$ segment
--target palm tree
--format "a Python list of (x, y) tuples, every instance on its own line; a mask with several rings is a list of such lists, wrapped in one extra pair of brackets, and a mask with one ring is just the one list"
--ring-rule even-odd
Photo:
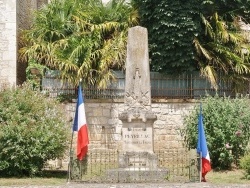
[(237, 93), (242, 89), (244, 89), (244, 84), (247, 80), (247, 76), (250, 72), (249, 58), (243, 49), (248, 49), (249, 47), (246, 40), (241, 33), (237, 32), (235, 25), (232, 24), (230, 25), (225, 22), (218, 16), (217, 11), (210, 17), (205, 17), (201, 15), (203, 26), (204, 24), (204, 34), (203, 38), (195, 38), (194, 43), (197, 53), (196, 57), (200, 67), (201, 74), (210, 80), (212, 86), (216, 89), (218, 89), (218, 75), (220, 74), (225, 81), (230, 81), (233, 85), (233, 87)]
[(60, 70), (62, 78), (69, 81), (76, 86), (81, 78), (86, 85), (94, 85), (100, 87), (106, 87), (108, 82), (113, 78), (112, 69), (122, 69), (125, 63), (126, 41), (128, 28), (138, 24), (138, 16), (137, 11), (132, 8), (125, 0), (110, 0), (107, 4), (103, 4), (101, 0), (54, 0), (35, 14), (35, 18), (33, 26), (30, 30), (24, 32), (23, 37), (28, 45), (20, 50), (20, 59), (24, 61), (31, 59), (36, 60), (38, 63), (43, 64), (52, 69)]

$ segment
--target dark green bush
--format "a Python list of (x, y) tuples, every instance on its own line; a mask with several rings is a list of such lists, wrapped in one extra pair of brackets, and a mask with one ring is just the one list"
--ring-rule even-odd
[[(214, 97), (208, 96), (202, 100), (203, 116), (204, 126), (208, 147), (213, 168), (224, 169), (230, 169), (233, 163), (238, 165), (240, 157), (244, 155), (249, 139), (250, 135), (249, 128), (250, 116), (250, 112), (249, 97), (241, 97), (239, 96), (234, 99), (227, 97), (220, 97), (216, 96)], [(198, 117), (200, 106), (198, 103), (195, 111), (188, 116), (185, 120), (186, 125), (182, 133), (184, 134), (186, 143), (189, 148), (196, 148), (197, 140), (197, 135)]]
[(240, 166), (245, 172), (246, 178), (250, 180), (250, 154), (248, 151), (248, 153), (244, 155), (245, 156), (241, 158), (240, 161)]
[(52, 159), (63, 156), (68, 145), (68, 138), (69, 128), (66, 127), (64, 116), (59, 103), (52, 99), (47, 98), (38, 91), (33, 90), (31, 86), (25, 83), (24, 85), (15, 89), (7, 89), (1, 92), (0, 93), (0, 175), (17, 176), (32, 176), (40, 173), (46, 161)]

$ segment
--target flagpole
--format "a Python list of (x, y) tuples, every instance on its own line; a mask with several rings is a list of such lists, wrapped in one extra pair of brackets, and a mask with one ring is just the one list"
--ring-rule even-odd
[[(200, 150), (199, 155), (200, 164), (199, 169), (199, 182), (203, 181), (202, 180), (202, 150)], [(200, 110), (198, 124), (198, 138), (199, 136), (198, 140), (198, 144), (202, 144), (199, 142), (201, 141), (200, 138), (200, 132), (199, 134), (200, 130), (200, 126), (199, 128), (201, 122), (200, 121), (200, 117), (202, 113), (202, 104), (200, 101)]]
[[(74, 129), (72, 129), (72, 133), (70, 145), (69, 156), (68, 171), (68, 178), (67, 182), (69, 183), (71, 178), (71, 169), (72, 171), (71, 167), (73, 159), (73, 152), (72, 154), (73, 150), (72, 152), (73, 143), (74, 133)], [(81, 78), (79, 83), (81, 83), (82, 79)], [(73, 128), (74, 126), (74, 120), (73, 122)]]
[(74, 131), (72, 131), (71, 141), (70, 145), (69, 156), (68, 171), (68, 178), (67, 182), (69, 183), (71, 178), (71, 166), (73, 157), (72, 156), (72, 149), (73, 143)]
[(82, 91), (81, 86), (81, 78), (79, 83), (78, 90), (78, 94), (76, 106), (75, 116), (73, 124), (72, 136), (71, 140), (70, 149), (70, 157), (68, 169), (68, 181), (72, 178), (71, 175), (73, 169), (72, 168), (73, 157), (72, 152), (73, 138), (75, 130), (77, 133), (78, 131), (77, 138), (77, 159), (81, 161), (86, 155), (87, 154), (89, 141), (88, 137), (86, 117), (84, 103)]
[(199, 180), (201, 183), (202, 179), (202, 152), (200, 152), (200, 167), (199, 172), (200, 170), (199, 176)]
[(200, 104), (200, 112), (198, 122), (198, 135), (197, 150), (197, 154), (200, 155), (200, 182), (206, 182), (205, 177), (206, 173), (210, 171), (211, 169), (210, 157), (209, 154), (206, 141), (205, 131), (203, 125), (202, 105), (203, 104)]

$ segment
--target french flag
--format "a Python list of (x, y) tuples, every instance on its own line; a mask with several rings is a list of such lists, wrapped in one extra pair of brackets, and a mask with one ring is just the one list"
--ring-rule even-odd
[(82, 160), (86, 155), (88, 151), (88, 146), (89, 142), (87, 126), (85, 111), (84, 101), (83, 99), (81, 86), (79, 83), (78, 92), (78, 96), (76, 108), (75, 117), (73, 127), (73, 131), (74, 131), (78, 132), (77, 141), (77, 158), (80, 160)]
[(197, 148), (197, 152), (201, 157), (201, 169), (202, 181), (206, 181), (205, 176), (211, 169), (210, 157), (209, 154), (206, 141), (205, 133), (203, 125), (203, 118), (202, 111), (202, 107), (200, 104), (200, 112), (198, 122), (198, 137)]

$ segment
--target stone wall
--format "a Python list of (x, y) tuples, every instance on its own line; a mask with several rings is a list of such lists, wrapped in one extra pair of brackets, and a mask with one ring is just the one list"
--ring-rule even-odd
[(16, 33), (17, 29), (16, 10), (16, 0), (0, 0), (0, 68), (1, 66), (0, 73), (0, 91), (3, 87), (7, 86), (11, 86), (16, 84), (16, 70), (17, 48), (17, 42)]
[[(124, 111), (124, 104), (122, 101), (110, 102), (101, 101), (87, 100), (85, 104), (86, 114), (90, 140), (90, 149), (121, 149), (120, 143), (121, 139), (122, 122), (118, 118), (118, 114)], [(154, 150), (166, 149), (173, 148), (178, 148), (183, 147), (183, 139), (180, 134), (179, 130), (183, 125), (184, 117), (190, 113), (194, 108), (196, 104), (195, 102), (178, 103), (172, 102), (164, 102), (160, 103), (152, 103), (152, 111), (157, 115), (157, 119), (154, 123), (153, 127), (154, 131)], [(74, 118), (75, 107), (76, 103), (69, 103), (66, 108), (67, 110), (68, 119), (71, 125)]]
[(36, 10), (49, 1), (47, 0), (0, 0), (0, 68), (1, 66), (0, 73), (0, 90), (5, 87), (10, 86), (14, 86), (23, 83), (25, 80), (25, 70), (28, 64), (21, 64), (17, 62), (18, 50), (21, 46), (18, 44), (19, 40), (20, 30), (29, 28), (32, 22), (33, 15), (33, 11)]
[[(122, 122), (118, 119), (118, 114), (124, 111), (124, 104), (123, 100), (118, 100), (114, 101), (110, 100), (85, 100), (85, 106), (90, 142), (89, 146), (89, 150), (121, 150), (122, 134)], [(194, 108), (198, 104), (194, 101), (187, 102), (165, 101), (159, 102), (152, 102), (152, 111), (157, 115), (157, 119), (153, 126), (153, 135), (154, 151), (162, 150), (175, 149), (179, 149), (183, 148), (183, 138), (180, 134), (180, 130), (183, 126), (184, 117), (188, 115)], [(72, 126), (76, 105), (76, 103), (69, 103), (65, 105), (65, 110), (69, 126)], [(69, 157), (67, 153), (65, 159), (62, 161), (54, 161), (49, 164), (55, 167), (60, 167), (61, 164), (65, 170), (67, 168)], [(73, 149), (77, 148), (76, 147), (76, 139), (77, 135), (75, 133), (73, 141)]]
[(37, 2), (37, 7), (38, 9), (45, 5), (46, 4), (47, 4), (51, 1), (49, 0), (36, 0)]

